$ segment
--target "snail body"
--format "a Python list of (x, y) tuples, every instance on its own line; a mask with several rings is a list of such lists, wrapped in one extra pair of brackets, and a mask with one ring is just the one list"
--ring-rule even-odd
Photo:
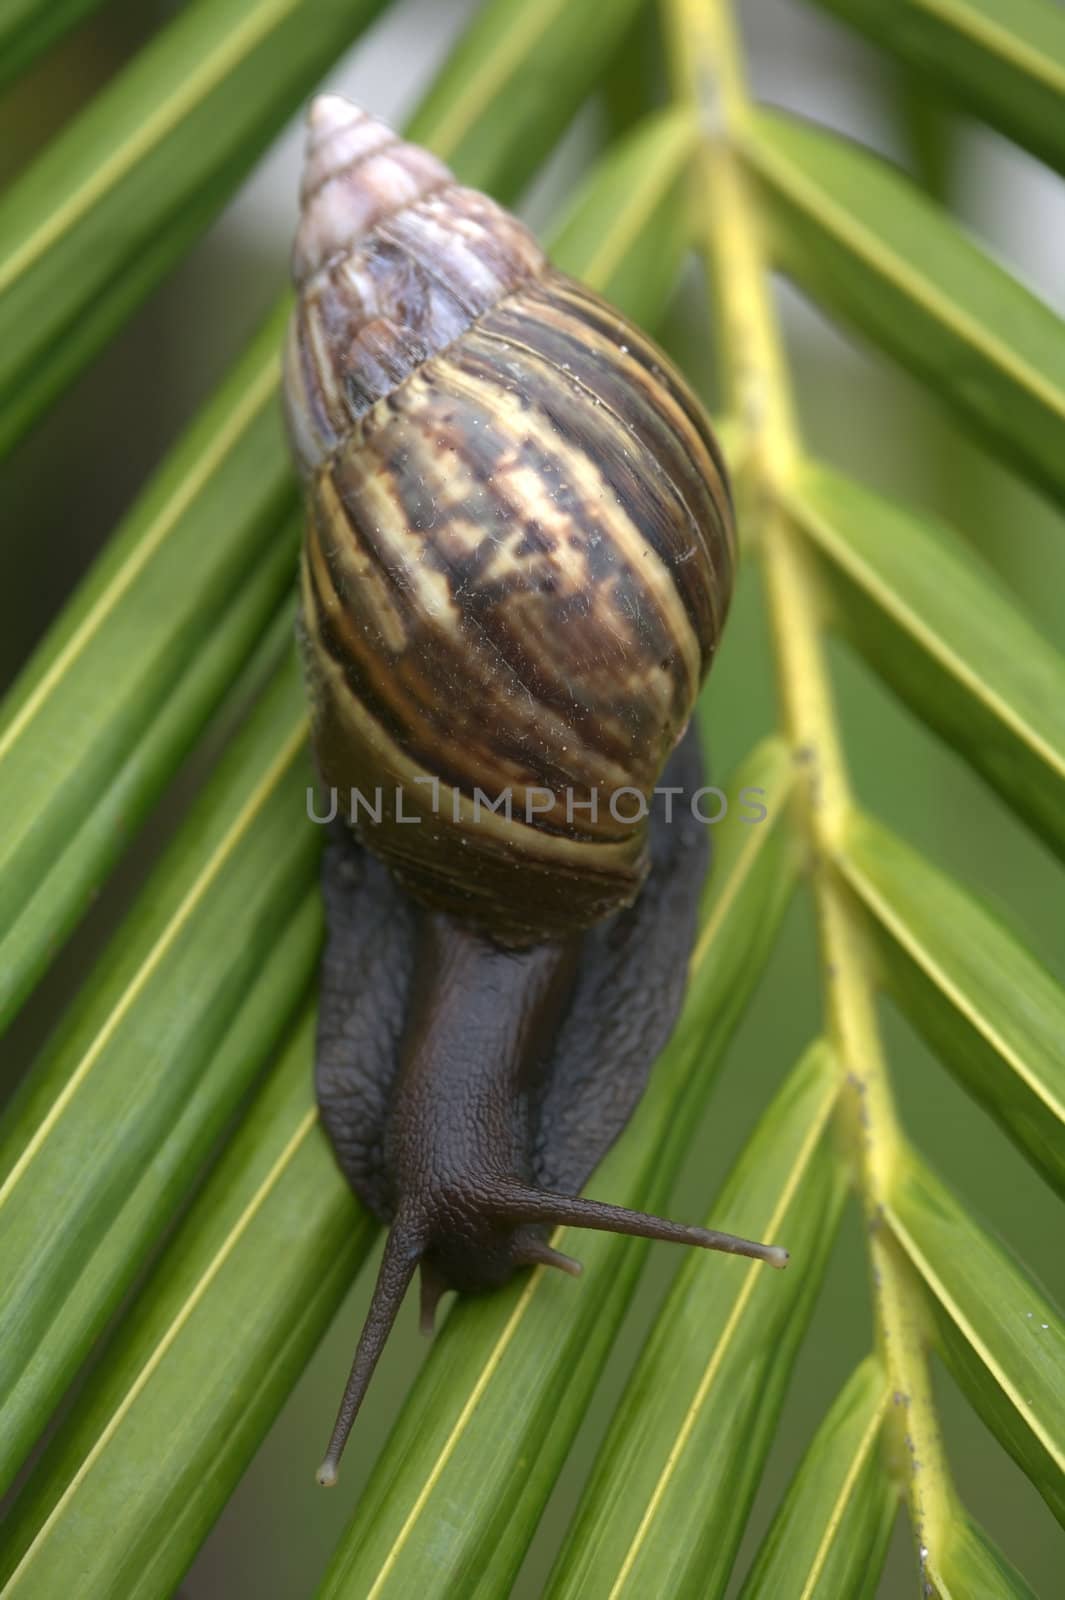
[(347, 822), (334, 824), (322, 866), (327, 922), (316, 1076), (322, 1119), (351, 1186), (392, 1229), (321, 1481), (334, 1482), (340, 1452), (399, 1303), (419, 1265), (426, 1325), (441, 1291), (491, 1288), (528, 1262), (580, 1269), (546, 1242), (550, 1226), (569, 1223), (740, 1250), (782, 1265), (781, 1252), (589, 1201), (577, 1193), (629, 1116), (679, 1009), (707, 857), (706, 831), (685, 803), (703, 775), (691, 711), (716, 649), (731, 595), (735, 544), (725, 467), (698, 404), (657, 347), (596, 295), (552, 267), (527, 229), (490, 199), (460, 186), (441, 163), (334, 95), (313, 102), (294, 262), (298, 298), (284, 358), (288, 434), (308, 489), (299, 626), (319, 775), (351, 804)]

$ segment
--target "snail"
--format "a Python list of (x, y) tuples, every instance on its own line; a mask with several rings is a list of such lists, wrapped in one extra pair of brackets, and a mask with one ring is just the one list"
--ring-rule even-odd
[(375, 1289), (319, 1481), (335, 1483), (339, 1458), (406, 1289), (420, 1268), (423, 1327), (430, 1332), (440, 1294), (499, 1286), (526, 1264), (581, 1270), (547, 1240), (552, 1226), (576, 1225), (727, 1250), (784, 1265), (785, 1251), (583, 1198), (579, 1191), (630, 1116), (680, 1007), (708, 855), (707, 830), (688, 803), (703, 779), (692, 711), (725, 623), (736, 560), (732, 505), (722, 456), (698, 403), (658, 347), (595, 294), (551, 266), (527, 227), (486, 196), (461, 186), (439, 160), (335, 94), (311, 104), (293, 267), (297, 296), (283, 356), (286, 426), (308, 498), (298, 622), (318, 776), (346, 805), (330, 829), (321, 868), (326, 919), (315, 1074), (322, 1122), (353, 1191), (389, 1228)]

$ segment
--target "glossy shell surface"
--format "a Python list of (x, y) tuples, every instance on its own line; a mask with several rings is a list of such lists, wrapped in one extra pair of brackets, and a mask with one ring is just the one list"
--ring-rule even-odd
[(646, 870), (647, 802), (691, 712), (723, 627), (733, 580), (734, 538), (725, 468), (698, 403), (657, 346), (593, 293), (551, 267), (524, 226), (486, 197), (461, 187), (437, 161), (334, 96), (315, 102), (294, 267), (299, 296), (285, 359), (289, 429), (309, 488), (300, 621), (321, 776), (357, 814), (355, 828), (416, 898), (474, 921), (505, 942), (523, 944), (585, 926), (634, 899)]

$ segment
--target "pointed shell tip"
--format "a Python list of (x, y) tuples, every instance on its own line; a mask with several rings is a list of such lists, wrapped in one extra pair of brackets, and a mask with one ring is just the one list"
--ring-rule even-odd
[(352, 102), (337, 93), (323, 93), (314, 97), (308, 106), (306, 119), (309, 128), (315, 136), (327, 135), (362, 118), (365, 114)]

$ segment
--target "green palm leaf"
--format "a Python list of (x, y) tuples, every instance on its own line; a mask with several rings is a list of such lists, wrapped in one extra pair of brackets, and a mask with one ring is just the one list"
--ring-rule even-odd
[(847, 1600), (876, 1593), (888, 1540), (897, 1509), (896, 1487), (884, 1471), (880, 1453), (890, 1398), (882, 1366), (871, 1356), (854, 1372), (813, 1439), (742, 1591), (742, 1600), (781, 1600), (793, 1596), (809, 1600)]
[(1065, 20), (1059, 8), (1045, 0), (899, 0), (889, 7), (876, 0), (819, 0), (932, 79), (941, 92), (957, 100), (1060, 169), (1065, 165), (1065, 142), (1058, 113), (1065, 86)]
[[(1044, 902), (1065, 903), (1065, 640), (1033, 621), (1024, 600), (906, 484), (880, 493), (807, 453), (789, 360), (768, 286), (774, 269), (905, 367), (1026, 484), (1062, 500), (1065, 323), (899, 170), (829, 130), (751, 102), (730, 0), (487, 1), (449, 52), (408, 125), (464, 178), (512, 202), (537, 175), (583, 102), (600, 89), (624, 126), (562, 206), (553, 257), (667, 338), (698, 379), (713, 348), (749, 570), (703, 720), (734, 763), (682, 1019), (634, 1119), (595, 1177), (599, 1195), (661, 1209), (678, 1183), (693, 1216), (790, 1245), (789, 1273), (693, 1255), (665, 1285), (663, 1253), (603, 1234), (582, 1238), (580, 1284), (540, 1271), (451, 1311), (354, 1503), (343, 1500), (330, 1555), (308, 1555), (299, 1586), (334, 1597), (678, 1594), (841, 1599), (897, 1591), (889, 1536), (902, 1502), (913, 1534), (913, 1582), (949, 1600), (1030, 1595), (1032, 1574), (1060, 1572), (1038, 1501), (1065, 1522), (1065, 1319), (1056, 1301), (1065, 1156), (1065, 992), (1060, 958), (1041, 934)], [(14, 1097), (0, 1132), (0, 1484), (12, 1492), (0, 1567), (4, 1595), (173, 1595), (372, 1250), (375, 1230), (338, 1175), (317, 1125), (311, 1090), (313, 977), (320, 937), (304, 705), (290, 640), (298, 494), (280, 445), (279, 351), (286, 296), (148, 483), (11, 691), (1, 713), (0, 1028), (43, 1007), (72, 935), (142, 825), (165, 828), (160, 805), (190, 754), (213, 770)], [(31, 427), (202, 232), (278, 128), (386, 0), (192, 0), (59, 134), (0, 200), (0, 449)], [(1049, 0), (824, 0), (923, 81), (1059, 168), (1065, 157), (1065, 28)], [(957, 846), (965, 824), (935, 830), (870, 788), (869, 751), (884, 743), (983, 809), (982, 841), (1036, 885), (1027, 901)], [(13, 77), (94, 6), (14, 0), (0, 19), (0, 82)], [(976, 1415), (987, 1482), (1032, 1486), (1023, 1537), (976, 1482), (953, 1418)], [(692, 249), (708, 270), (714, 316), (670, 302)], [(825, 1313), (844, 1262), (847, 1304), (867, 1303), (870, 1328)], [(973, 1119), (996, 1169), (964, 1173)], [(938, 1060), (919, 1078), (898, 1013)], [(656, 29), (668, 62), (667, 87), (646, 70)], [(766, 658), (776, 670), (780, 716), (764, 717)], [(767, 815), (753, 826), (736, 800), (756, 789)], [(312, 1426), (323, 1443), (339, 1368)], [(956, 1129), (925, 1115), (952, 1093)], [(1005, 1186), (1032, 1196), (1020, 1229)], [(850, 670), (856, 655), (890, 697)]]
[(808, 291), (910, 367), (979, 428), (991, 446), (1058, 497), (1065, 491), (1060, 439), (1065, 412), (1065, 328), (1050, 310), (979, 248), (941, 210), (895, 170), (857, 146), (791, 118), (760, 112), (751, 122), (742, 149), (760, 183), (772, 224), (775, 254), (786, 270)]
[(0, 450), (20, 434), (92, 355), (199, 233), (265, 142), (336, 54), (373, 15), (374, 0), (353, 7), (349, 0), (204, 0), (190, 7), (56, 140), (8, 193), (0, 210), (0, 236), (6, 243), (0, 266)]
[[(857, 915), (866, 921), (882, 959), (885, 983), (940, 1056), (1059, 1191), (1065, 1186), (1065, 1062), (1060, 1045), (1065, 1033), (1065, 993), (1006, 929), (922, 858), (873, 822), (856, 819), (838, 867), (854, 897)], [(1023, 1010), (1015, 1004), (1018, 992), (1026, 995)]]
[(888, 502), (823, 467), (812, 466), (802, 475), (788, 509), (820, 558), (819, 581), (830, 596), (832, 622), (894, 690), (969, 761), (1059, 853), (1065, 852), (1065, 657), (1046, 642), (1005, 589), (949, 528)]
[(912, 1157), (901, 1164), (890, 1205), (890, 1224), (922, 1280), (935, 1323), (937, 1342), (960, 1385), (1051, 1506), (1062, 1523), (1065, 1518), (1065, 1321), (1035, 1281), (987, 1237), (930, 1172)]
[(672, 1593), (723, 1594), (794, 1359), (835, 1231), (845, 1185), (826, 1136), (840, 1088), (838, 1066), (822, 1045), (806, 1055), (768, 1109), (714, 1208), (714, 1226), (756, 1237), (785, 1240), (807, 1269), (789, 1274), (782, 1293), (767, 1273), (730, 1263), (727, 1274), (698, 1273), (694, 1256), (684, 1264), (626, 1390), (548, 1591), (551, 1595), (639, 1595), (656, 1586)]
[(10, 0), (0, 21), (0, 84), (5, 83), (19, 74), (45, 49), (98, 4), (101, 0)]
[[(110, 1364), (27, 1488), (11, 1532), (5, 1588), (15, 1595), (63, 1592), (71, 1585), (85, 1593), (165, 1594), (174, 1588), (218, 1509), (220, 1484), (235, 1482), (254, 1449), (263, 1425), (296, 1377), (370, 1242), (373, 1229), (355, 1207), (317, 1138), (306, 1085), (311, 1031), (305, 1020), (128, 1324)], [(121, 1464), (130, 1457), (152, 1467), (130, 1485)]]

